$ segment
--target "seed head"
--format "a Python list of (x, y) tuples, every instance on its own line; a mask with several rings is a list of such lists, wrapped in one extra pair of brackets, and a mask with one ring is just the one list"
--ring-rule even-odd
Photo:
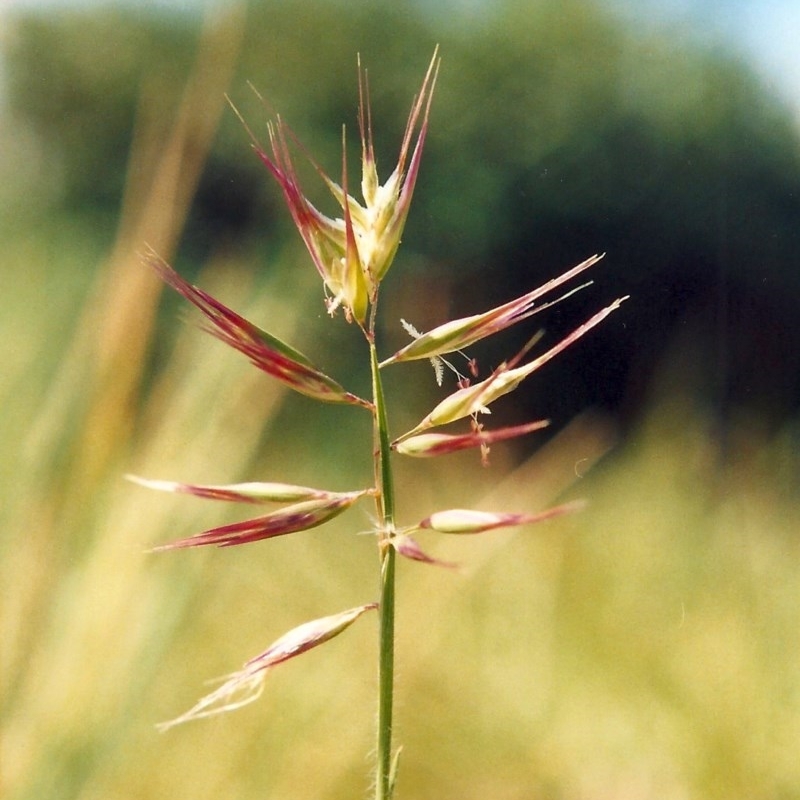
[[(343, 137), (342, 184), (333, 180), (304, 149), (285, 122), (279, 117), (269, 125), (270, 154), (250, 132), (256, 153), (281, 187), (294, 222), (330, 295), (328, 306), (331, 313), (341, 305), (347, 317), (363, 325), (370, 304), (376, 300), (380, 283), (387, 273), (397, 251), (409, 209), (420, 164), (428, 123), (429, 112), (439, 64), (438, 52), (435, 51), (419, 93), (412, 105), (401, 146), (397, 164), (383, 185), (379, 183), (372, 134), (367, 77), (359, 64), (359, 81), (361, 157), (363, 203), (348, 192), (346, 156)], [(341, 208), (342, 216), (334, 219), (322, 213), (304, 196), (291, 156), (289, 140), (293, 142), (309, 160)], [(418, 135), (411, 151), (415, 131)]]

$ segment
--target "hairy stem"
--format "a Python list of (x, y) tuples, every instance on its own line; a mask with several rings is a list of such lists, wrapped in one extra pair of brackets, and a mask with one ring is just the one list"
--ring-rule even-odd
[(379, 490), (378, 507), (380, 518), (379, 528), (380, 578), (379, 635), (379, 650), (377, 746), (376, 800), (391, 800), (394, 781), (392, 759), (392, 726), (394, 679), (395, 560), (395, 552), (389, 541), (394, 532), (394, 490), (390, 459), (390, 440), (382, 385), (374, 341), (370, 341), (370, 349), (375, 417), (375, 456), (376, 484)]

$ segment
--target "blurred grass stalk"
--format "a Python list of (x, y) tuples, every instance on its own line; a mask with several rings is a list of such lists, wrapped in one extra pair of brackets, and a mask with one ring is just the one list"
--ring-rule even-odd
[[(2, 795), (14, 796), (37, 771), (49, 768), (38, 760), (65, 741), (80, 742), (115, 722), (119, 702), (130, 703), (118, 681), (135, 674), (163, 596), (141, 558), (143, 517), (168, 524), (168, 510), (152, 508), (119, 480), (123, 462), (151, 465), (154, 472), (175, 461), (187, 472), (210, 450), (220, 468), (235, 471), (253, 454), (253, 431), (232, 429), (217, 418), (251, 390), (247, 382), (228, 380), (225, 359), (207, 363), (191, 385), (163, 378), (140, 408), (141, 387), (162, 284), (141, 265), (138, 252), (146, 240), (166, 253), (174, 252), (218, 122), (244, 30), (243, 8), (236, 7), (222, 17), (210, 18), (203, 32), (195, 67), (171, 130), (148, 112), (159, 106), (144, 88), (116, 246), (96, 278), (69, 343), (52, 342), (47, 324), (37, 349), (62, 348), (62, 356), (43, 403), (33, 416), (18, 453), (8, 455), (19, 459), (8, 527), (17, 533), (5, 540), (2, 569), (7, 590), (3, 605), (3, 658), (4, 710)], [(277, 390), (245, 398), (256, 430), (265, 424), (280, 398)], [(238, 395), (217, 404), (209, 402), (220, 386), (231, 386)], [(150, 438), (133, 438), (133, 422), (161, 433)], [(172, 356), (180, 364), (193, 357), (186, 342)]]
[[(120, 480), (124, 471), (203, 478), (238, 476), (257, 455), (258, 431), (269, 425), (281, 401), (281, 389), (190, 330), (178, 343), (145, 399), (140, 399), (143, 372), (153, 334), (160, 286), (135, 255), (144, 240), (166, 255), (173, 252), (222, 108), (223, 95), (235, 62), (244, 16), (237, 12), (209, 24), (167, 148), (145, 90), (117, 245), (100, 273), (69, 343), (53, 342), (49, 324), (30, 325), (30, 372), (37, 370), (36, 353), (63, 346), (63, 357), (41, 408), (14, 410), (10, 418), (31, 420), (19, 448), (4, 448), (5, 470), (14, 480), (2, 507), (2, 713), (0, 795), (11, 800), (183, 797), (319, 798), (319, 775), (326, 776), (326, 798), (350, 798), (361, 789), (366, 766), (355, 758), (371, 735), (356, 724), (374, 695), (369, 668), (374, 644), (369, 636), (296, 669), (284, 684), (277, 674), (262, 703), (234, 720), (190, 726), (171, 738), (157, 737), (151, 724), (195, 697), (200, 680), (235, 663), (259, 645), (267, 622), (278, 632), (296, 618), (284, 590), (303, 582), (302, 611), (327, 593), (348, 592), (335, 533), (273, 548), (270, 559), (238, 559), (233, 570), (215, 569), (212, 587), (205, 558), (155, 561), (142, 552), (159, 530), (191, 528), (191, 505), (142, 494)], [(800, 735), (800, 581), (797, 569), (799, 516), (796, 496), (780, 482), (798, 466), (788, 444), (742, 437), (750, 458), (726, 465), (701, 417), (667, 397), (621, 454), (583, 482), (594, 503), (586, 512), (547, 529), (475, 539), (465, 572), (449, 580), (418, 570), (400, 576), (402, 604), (398, 625), (401, 684), (410, 701), (397, 712), (405, 743), (402, 792), (408, 797), (510, 800), (542, 794), (675, 798), (792, 797), (800, 793), (796, 748)], [(486, 503), (507, 503), (506, 492), (536, 508), (560, 493), (608, 448), (607, 429), (584, 418), (514, 472)], [(438, 484), (432, 472), (398, 474), (423, 511), (433, 500), (479, 493), (472, 464)], [(246, 302), (249, 264), (216, 264), (206, 279)], [(277, 285), (274, 298), (257, 297), (259, 311), (289, 331), (295, 323)], [(274, 733), (274, 716), (292, 718), (298, 734)]]

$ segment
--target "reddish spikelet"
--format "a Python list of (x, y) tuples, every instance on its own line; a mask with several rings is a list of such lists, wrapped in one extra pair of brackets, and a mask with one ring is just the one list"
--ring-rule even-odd
[(300, 486), (294, 484), (254, 482), (224, 485), (209, 485), (189, 484), (170, 481), (145, 479), (134, 475), (126, 475), (129, 480), (147, 488), (169, 492), (187, 494), (202, 498), (254, 504), (294, 502), (329, 499), (343, 495), (340, 493)]
[(556, 300), (538, 306), (534, 303), (544, 295), (552, 291), (598, 262), (604, 256), (594, 255), (570, 270), (526, 294), (481, 314), (450, 321), (416, 337), (414, 341), (381, 363), (381, 367), (397, 362), (436, 357), (461, 350), (476, 342), (501, 331), (559, 302), (585, 286), (579, 286)]
[(239, 545), (305, 530), (318, 526), (340, 514), (362, 496), (373, 493), (370, 490), (342, 494), (321, 500), (313, 500), (295, 504), (263, 516), (214, 528), (170, 543), (153, 548), (153, 552), (208, 545), (216, 545), (222, 547)]
[(452, 569), (457, 568), (457, 564), (437, 559), (430, 556), (422, 550), (418, 543), (408, 533), (403, 533), (392, 537), (390, 541), (392, 547), (402, 556), (408, 559), (423, 563), (439, 566)]
[(231, 347), (245, 355), (257, 367), (299, 393), (326, 402), (352, 404), (372, 408), (371, 403), (345, 391), (338, 383), (315, 367), (304, 355), (270, 334), (262, 330), (202, 290), (188, 283), (164, 261), (152, 252), (145, 259), (165, 282), (192, 303), (204, 314), (211, 324), (206, 330)]
[(540, 420), (516, 426), (512, 426), (490, 431), (477, 428), (468, 433), (462, 434), (440, 434), (436, 433), (420, 434), (392, 443), (393, 449), (405, 455), (417, 457), (432, 457), (444, 455), (479, 446), (483, 448), (495, 442), (523, 435), (537, 430), (541, 430), (549, 424), (549, 420)]
[(370, 603), (336, 614), (307, 622), (291, 630), (279, 638), (262, 653), (248, 661), (241, 670), (233, 674), (216, 690), (203, 698), (185, 714), (158, 726), (162, 732), (181, 723), (210, 716), (244, 706), (258, 698), (263, 690), (263, 682), (269, 668), (295, 657), (335, 637), (355, 622), (362, 615), (378, 606), (374, 603)]
[(486, 512), (462, 509), (453, 509), (437, 512), (419, 523), (417, 529), (427, 529), (450, 534), (472, 534), (481, 533), (501, 528), (538, 523), (551, 518), (575, 511), (582, 507), (582, 503), (574, 502), (555, 507), (535, 514), (505, 513)]

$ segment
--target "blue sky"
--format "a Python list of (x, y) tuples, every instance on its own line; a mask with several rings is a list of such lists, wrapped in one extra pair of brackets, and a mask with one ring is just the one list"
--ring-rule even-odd
[(696, 37), (702, 40), (723, 43), (742, 54), (776, 93), (789, 103), (800, 122), (800, 0), (602, 0), (606, 5), (616, 9), (626, 18), (637, 24), (645, 26), (678, 24), (689, 26)]

